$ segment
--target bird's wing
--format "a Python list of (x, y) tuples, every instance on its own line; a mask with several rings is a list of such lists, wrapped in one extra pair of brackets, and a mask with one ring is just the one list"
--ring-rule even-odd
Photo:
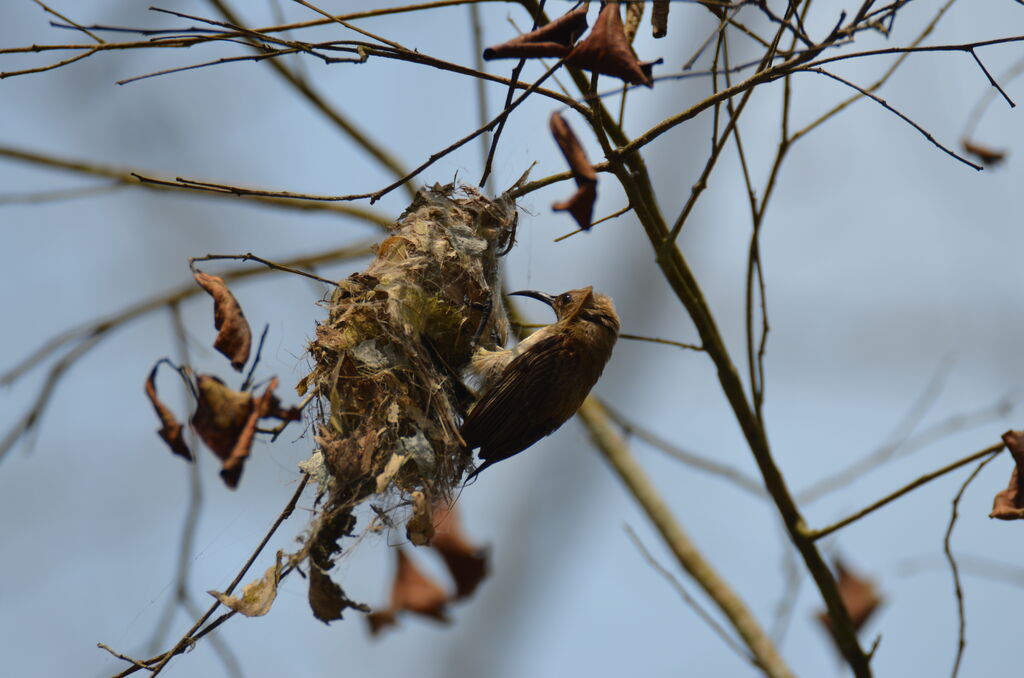
[(560, 417), (559, 398), (553, 387), (560, 379), (556, 374), (563, 373), (570, 379), (577, 353), (557, 337), (549, 337), (542, 340), (512, 360), (492, 388), (488, 390), (467, 416), (460, 431), (469, 448), (481, 447), (481, 458), (501, 459), (516, 453), (557, 428), (566, 417)]

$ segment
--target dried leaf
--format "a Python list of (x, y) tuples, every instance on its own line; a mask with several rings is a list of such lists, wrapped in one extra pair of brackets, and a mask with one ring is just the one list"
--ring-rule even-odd
[(653, 5), (652, 14), (652, 34), (654, 38), (661, 38), (667, 35), (669, 4), (669, 0), (654, 0), (652, 4)]
[(309, 579), (310, 583), (308, 595), (310, 605), (315, 617), (327, 624), (332, 621), (342, 619), (342, 612), (348, 608), (354, 609), (364, 612), (369, 612), (369, 608), (348, 598), (341, 587), (316, 565), (310, 561), (309, 568)]
[(259, 419), (269, 414), (274, 398), (273, 390), (278, 386), (278, 380), (273, 378), (258, 401), (250, 393), (236, 391), (226, 386), (218, 378), (208, 375), (201, 375), (197, 378), (198, 406), (192, 420), (192, 425), (203, 441), (223, 462), (221, 475), (227, 485), (233, 489), (237, 486), (245, 461), (249, 455)]
[(397, 625), (396, 614), (389, 609), (386, 610), (374, 611), (368, 614), (366, 617), (370, 629), (371, 635), (376, 635), (386, 628)]
[(191, 421), (193, 427), (203, 441), (222, 461), (228, 459), (253, 409), (253, 399), (251, 393), (236, 391), (227, 386), (217, 377), (210, 375), (199, 375), (196, 380), (198, 399), (197, 409)]
[(270, 382), (260, 399), (252, 410), (228, 458), (224, 460), (223, 466), (220, 473), (226, 484), (233, 489), (237, 486), (245, 461), (249, 456), (259, 419), (267, 414), (273, 397), (273, 390), (278, 386), (278, 381), (275, 377)]
[(1015, 431), (1011, 430), (1003, 434), (1002, 438), (1011, 454), (1016, 465), (1012, 472), (1008, 487), (996, 494), (993, 504), (993, 509), (989, 517), (1005, 520), (1015, 520), (1024, 518), (1024, 476), (1021, 472), (1024, 467), (1024, 431)]
[(431, 544), (441, 555), (456, 585), (455, 599), (462, 599), (471, 595), (488, 573), (488, 557), (486, 549), (474, 547), (468, 541), (462, 531), (458, 516), (454, 508), (448, 509), (439, 506), (435, 508), (434, 517), (435, 533)]
[(583, 181), (597, 182), (597, 174), (587, 157), (582, 145), (568, 124), (560, 114), (554, 112), (549, 121), (550, 129), (578, 184)]
[(568, 211), (582, 230), (589, 230), (592, 224), (593, 207), (596, 201), (596, 183), (586, 183), (579, 186), (577, 190), (568, 200), (554, 203), (551, 208), (556, 211)]
[(280, 401), (276, 395), (272, 394), (266, 412), (261, 416), (266, 417), (275, 418), (282, 421), (288, 422), (301, 420), (302, 416), (302, 408), (297, 406), (286, 408), (282, 407)]
[(978, 143), (966, 138), (962, 139), (962, 146), (965, 152), (974, 156), (985, 166), (994, 167), (1000, 164), (1006, 159), (1007, 153), (1005, 150), (997, 149)]
[(602, 9), (589, 35), (571, 51), (566, 61), (567, 64), (621, 79), (630, 84), (642, 84), (648, 87), (654, 86), (651, 76), (653, 65), (661, 63), (662, 59), (652, 62), (639, 62), (629, 43), (619, 12), (619, 2), (609, 2)]
[(485, 49), (482, 56), (486, 60), (509, 58), (550, 57), (560, 58), (569, 54), (575, 42), (587, 27), (587, 8), (584, 4), (542, 27), (501, 44)]
[[(848, 613), (854, 630), (859, 631), (883, 602), (875, 584), (870, 580), (864, 579), (849, 571), (842, 562), (836, 561), (837, 585), (841, 600)], [(831, 632), (831, 620), (826, 612), (821, 612), (818, 617), (825, 628)]]
[(427, 501), (426, 496), (422, 491), (414, 491), (412, 495), (413, 509), (412, 515), (406, 523), (407, 538), (416, 546), (430, 545), (435, 533), (434, 527), (435, 523), (431, 504)]
[(213, 347), (228, 358), (235, 370), (241, 371), (248, 359), (251, 347), (251, 331), (240, 306), (222, 278), (197, 271), (194, 276), (197, 283), (214, 298), (215, 328), (219, 331)]
[(577, 191), (566, 201), (556, 203), (551, 207), (557, 211), (569, 211), (580, 227), (585, 230), (591, 228), (593, 209), (596, 199), (597, 174), (587, 157), (582, 145), (565, 120), (557, 113), (553, 113), (549, 122), (551, 131), (570, 168), (578, 187)]
[(371, 633), (377, 633), (380, 629), (395, 624), (395, 616), (398, 612), (407, 611), (432, 618), (445, 623), (449, 621), (445, 615), (448, 596), (441, 586), (421, 572), (399, 546), (396, 550), (398, 564), (391, 595), (391, 600), (389, 608), (371, 613), (368, 618)]
[(263, 616), (269, 611), (275, 599), (281, 571), (282, 552), (278, 550), (275, 564), (267, 569), (263, 577), (244, 586), (240, 597), (235, 597), (216, 591), (207, 591), (213, 596), (222, 604), (237, 612), (249, 617)]
[(392, 593), (391, 608), (397, 611), (406, 610), (444, 622), (448, 622), (445, 612), (448, 595), (441, 586), (421, 572), (401, 548), (397, 548), (398, 568)]
[(157, 431), (159, 435), (167, 444), (174, 453), (192, 462), (193, 457), (183, 437), (183, 426), (177, 420), (169, 408), (158, 398), (155, 383), (155, 379), (160, 363), (156, 364), (151, 371), (145, 385), (145, 391), (163, 426)]

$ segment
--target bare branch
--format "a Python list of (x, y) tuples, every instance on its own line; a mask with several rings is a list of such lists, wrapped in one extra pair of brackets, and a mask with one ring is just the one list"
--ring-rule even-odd
[(586, 400), (578, 415), (589, 430), (595, 444), (643, 508), (681, 565), (715, 603), (742, 639), (755, 658), (756, 663), (766, 675), (776, 678), (793, 675), (766, 634), (742, 601), (699, 552), (640, 466), (629, 452), (625, 443), (611, 427), (606, 412), (599, 402), (592, 397)]
[(735, 653), (745, 660), (757, 667), (757, 662), (705, 609), (690, 595), (674, 575), (666, 568), (657, 561), (644, 545), (636, 533), (628, 524), (624, 528), (631, 541), (651, 568), (664, 577), (683, 600)]
[(908, 484), (849, 516), (827, 527), (821, 529), (808, 531), (807, 536), (813, 540), (817, 540), (847, 526), (919, 487), (954, 470), (987, 456), (994, 458), (1003, 448), (1005, 444), (1001, 442), (983, 449), (945, 466), (937, 470), (926, 474)]
[(993, 455), (979, 463), (962, 485), (952, 501), (951, 515), (944, 538), (943, 545), (944, 553), (949, 563), (954, 583), (954, 591), (957, 604), (958, 624), (958, 640), (957, 649), (951, 674), (951, 678), (957, 677), (966, 643), (966, 619), (964, 607), (964, 598), (959, 573), (959, 569), (951, 548), (951, 541), (954, 528), (958, 518), (959, 503), (968, 487), (986, 465), (995, 458), (997, 454)]

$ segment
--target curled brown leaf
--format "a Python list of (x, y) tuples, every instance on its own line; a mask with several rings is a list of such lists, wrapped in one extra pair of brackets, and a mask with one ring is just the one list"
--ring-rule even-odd
[(597, 174), (587, 157), (582, 145), (567, 123), (559, 113), (553, 113), (550, 119), (550, 129), (569, 166), (578, 187), (576, 192), (567, 200), (553, 204), (552, 208), (557, 211), (569, 211), (580, 227), (585, 230), (591, 228), (593, 209), (596, 199)]
[(174, 454), (181, 456), (188, 460), (193, 462), (193, 457), (183, 437), (183, 426), (177, 420), (169, 408), (158, 398), (156, 389), (155, 380), (161, 361), (153, 367), (145, 384), (145, 391), (162, 425), (158, 432), (158, 434), (170, 448)]
[(560, 58), (569, 54), (575, 42), (587, 27), (587, 7), (583, 5), (533, 31), (519, 36), (499, 45), (489, 47), (483, 51), (483, 59), (488, 60), (504, 58), (553, 57)]
[(566, 60), (567, 64), (602, 74), (619, 78), (630, 84), (641, 84), (649, 87), (653, 86), (652, 67), (662, 61), (640, 62), (633, 51), (623, 25), (618, 2), (609, 2), (602, 9), (589, 35), (570, 52)]
[(196, 282), (214, 298), (215, 328), (219, 331), (214, 344), (214, 348), (229, 358), (234, 369), (241, 371), (248, 359), (251, 348), (251, 330), (242, 310), (236, 299), (227, 287), (222, 278), (197, 271), (194, 275)]
[(209, 375), (198, 375), (196, 382), (198, 397), (197, 409), (192, 418), (193, 427), (204, 442), (223, 462), (221, 475), (227, 485), (233, 489), (237, 486), (245, 461), (249, 455), (259, 419), (273, 415), (274, 391), (278, 385), (278, 379), (272, 379), (263, 394), (257, 399), (251, 393), (232, 390), (216, 377)]
[(441, 586), (421, 572), (401, 547), (395, 549), (397, 557), (397, 569), (392, 589), (390, 605), (387, 609), (371, 613), (368, 617), (371, 633), (377, 633), (383, 628), (394, 624), (396, 613), (407, 611), (447, 623), (446, 608), (449, 596)]
[(1006, 159), (1007, 154), (1006, 150), (998, 149), (981, 144), (969, 139), (965, 138), (962, 141), (962, 146), (965, 152), (974, 156), (985, 166), (994, 167), (1000, 164)]
[(196, 380), (198, 401), (196, 410), (191, 421), (193, 427), (205, 444), (223, 461), (228, 459), (253, 409), (253, 399), (251, 393), (236, 391), (225, 385), (223, 381), (213, 375), (199, 375)]
[(369, 607), (351, 600), (346, 596), (342, 588), (336, 583), (314, 563), (310, 562), (309, 575), (310, 582), (308, 596), (310, 605), (315, 617), (326, 624), (335, 620), (342, 619), (342, 612), (349, 608), (369, 613)]
[(456, 510), (437, 506), (434, 512), (435, 533), (431, 545), (442, 557), (456, 585), (455, 600), (462, 599), (471, 595), (488, 573), (488, 550), (471, 545), (464, 535)]
[(995, 495), (992, 512), (989, 517), (1004, 520), (1016, 520), (1024, 518), (1024, 463), (1024, 431), (1015, 431), (1011, 430), (1003, 434), (1002, 438), (1016, 465), (1012, 471), (1008, 487)]
[[(847, 569), (842, 562), (837, 561), (836, 565), (838, 590), (843, 604), (849, 616), (854, 630), (859, 631), (884, 601), (873, 581), (861, 577)], [(831, 632), (832, 628), (831, 620), (826, 612), (821, 612), (818, 617), (824, 627)]]
[(667, 35), (669, 6), (669, 0), (654, 0), (652, 4), (653, 5), (652, 14), (652, 33), (654, 38), (662, 38)]

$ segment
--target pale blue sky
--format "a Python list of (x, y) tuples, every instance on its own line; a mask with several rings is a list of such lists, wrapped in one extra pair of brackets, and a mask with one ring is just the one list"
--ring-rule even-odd
[[(794, 146), (769, 209), (763, 243), (771, 319), (766, 416), (778, 463), (796, 491), (877, 448), (945, 364), (944, 385), (923, 426), (1021, 394), (1023, 368), (1020, 204), (1020, 114), (996, 102), (981, 123), (978, 140), (1011, 149), (1006, 166), (978, 173), (950, 159), (889, 112), (864, 100)], [(235, 651), (246, 676), (611, 676), (756, 676), (704, 625), (638, 553), (622, 529), (627, 523), (692, 592), (636, 505), (588, 443), (581, 425), (572, 421), (557, 434), (483, 475), (460, 499), (469, 534), (492, 547), (494, 572), (471, 601), (453, 609), (451, 628), (406, 618), (400, 629), (372, 641), (357, 613), (328, 627), (311, 617), (300, 578), (288, 579), (268, 617), (230, 620), (218, 633)], [(188, 468), (163, 448), (141, 386), (154, 360), (175, 351), (169, 315), (160, 311), (113, 334), (77, 364), (57, 391), (30, 449), (20, 445), (0, 462), (0, 539), (6, 555), (0, 579), (0, 674), (13, 676), (110, 675), (121, 668), (96, 643), (140, 656), (172, 590), (179, 531), (188, 495)], [(263, 65), (242, 62), (116, 86), (117, 79), (222, 56), (222, 47), (106, 53), (52, 73), (0, 80), (0, 144), (184, 176), (316, 193), (372, 191), (391, 180)], [(58, 332), (189, 281), (186, 257), (213, 252), (250, 252), (277, 260), (375, 236), (360, 222), (321, 214), (271, 210), (217, 198), (167, 196), (131, 189), (95, 197), (38, 205), (0, 205), (3, 326), (0, 371)], [(942, 560), (942, 538), (961, 471), (840, 532), (823, 546), (878, 582), (889, 600), (862, 637), (883, 636), (875, 661), (878, 676), (945, 675), (951, 666), (957, 629), (952, 584)], [(652, 250), (629, 215), (557, 244), (551, 241), (575, 226), (549, 206), (572, 191), (563, 184), (525, 198), (517, 247), (506, 261), (510, 285), (556, 292), (589, 284), (615, 298), (627, 332), (692, 342), (696, 333), (654, 268)], [(785, 578), (783, 536), (773, 508), (738, 489), (686, 467), (637, 441), (635, 452), (700, 548), (770, 628)], [(622, 411), (677, 444), (757, 475), (707, 357), (666, 347), (622, 341), (596, 390)], [(469, 79), (396, 62), (328, 66), (308, 61), (301, 66), (323, 93), (412, 166), (476, 126), (475, 90)], [(237, 492), (222, 487), (211, 454), (199, 452), (205, 497), (189, 588), (204, 607), (207, 589), (223, 589), (289, 497), (312, 443), (296, 434), (256, 448)], [(749, 218), (734, 149), (728, 148), (683, 236), (683, 246), (739, 362), (743, 346), (743, 287)], [(882, 95), (947, 144), (956, 146), (968, 112), (988, 86), (968, 54), (915, 55)], [(282, 274), (238, 285), (236, 293), (254, 325), (271, 324), (262, 372), (280, 376), (285, 391), (304, 374), (303, 349), (319, 317), (320, 288)], [(1019, 407), (1006, 417), (943, 439), (805, 508), (809, 524), (823, 526), (936, 467), (996, 442), (1002, 430), (1022, 427)], [(970, 624), (962, 676), (996, 675), (1017, 663), (1016, 604), (1021, 588), (968, 571), (964, 576)], [(964, 497), (955, 543), (961, 552), (1010, 564), (1024, 557), (1017, 526), (987, 519), (992, 494), (1005, 485), (1011, 464), (1000, 458), (984, 471)], [(508, 186), (535, 160), (534, 177), (562, 170), (563, 162), (545, 129), (551, 101), (534, 97), (510, 120), (495, 162), (496, 186)], [(710, 116), (704, 115), (665, 135), (648, 156), (666, 213), (675, 216), (706, 157)], [(370, 21), (365, 26), (432, 55), (471, 64), (465, 7)], [(782, 652), (800, 676), (844, 675), (834, 651), (812, 618), (821, 603), (805, 580)], [(1004, 0), (986, 5), (956, 4), (930, 39), (931, 45), (1020, 34), (1020, 5)], [(350, 597), (372, 604), (385, 603), (395, 534), (365, 541), (334, 573)], [(637, 52), (676, 68), (713, 27), (706, 10), (674, 4), (669, 40), (640, 39)], [(710, 83), (691, 79), (631, 92), (627, 125), (633, 133), (704, 96)], [(780, 84), (754, 94), (740, 129), (760, 184), (776, 141)], [(9, 0), (0, 7), (0, 47), (72, 40), (29, 0)], [(181, 26), (136, 2), (82, 0), (55, 7), (80, 22), (146, 26)], [(83, 178), (0, 159), (0, 195), (86, 185)], [(794, 117), (798, 126), (848, 94), (838, 84), (807, 73), (795, 79)], [(198, 297), (183, 306), (197, 366), (223, 371), (224, 361), (213, 352), (210, 302)], [(478, 178), (480, 149), (473, 143), (427, 170), (425, 182)], [(482, 7), (487, 43), (501, 40), (529, 22), (521, 8), (490, 2)], [(25, 410), (45, 375), (40, 368), (0, 393), (3, 431)], [(168, 676), (224, 675), (208, 642), (169, 668)], [(899, 18), (893, 44), (905, 44), (937, 5), (913, 2)], [(259, 572), (306, 527), (302, 509), (279, 532), (252, 571)], [(845, 64), (836, 71), (865, 86), (891, 62), (882, 57)], [(978, 52), (995, 75), (1011, 66), (1020, 49), (1007, 45)], [(603, 175), (597, 217), (625, 205), (611, 177)], [(269, 2), (246, 3), (252, 24), (274, 23)], [(808, 30), (826, 32), (845, 5), (834, 3)], [(395, 217), (408, 200), (397, 191), (374, 207)], [(0, 58), (2, 72), (45, 62), (36, 57)], [(199, 1), (167, 3), (180, 12), (211, 14)], [(362, 267), (361, 262), (319, 271), (339, 278)], [(169, 632), (176, 639), (192, 621), (179, 612)], [(282, 1), (288, 17), (309, 18), (307, 9)], [(1024, 81), (1006, 85), (1009, 96), (1024, 101)], [(569, 116), (594, 158), (598, 147)], [(497, 85), (488, 91), (493, 109), (505, 95)], [(512, 62), (495, 62), (489, 69), (506, 75)]]

